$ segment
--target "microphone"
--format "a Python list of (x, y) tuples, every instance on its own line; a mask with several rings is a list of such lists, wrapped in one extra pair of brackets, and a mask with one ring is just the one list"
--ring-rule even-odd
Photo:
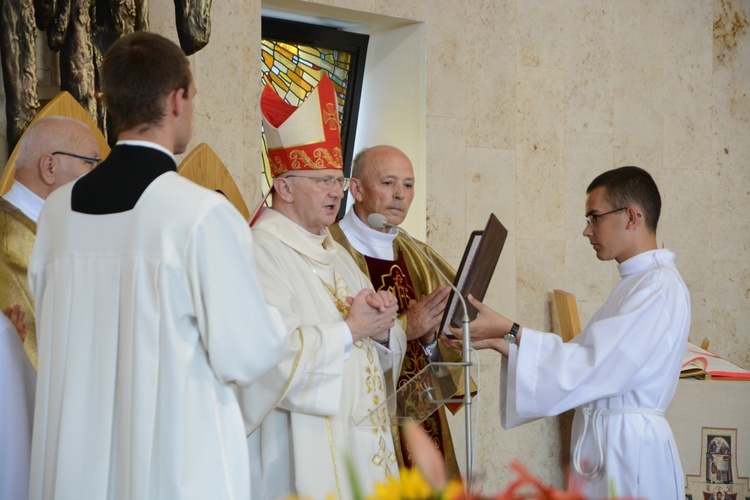
[(367, 217), (367, 221), (370, 226), (376, 229), (383, 229), (387, 227), (393, 227), (398, 229), (397, 226), (390, 224), (385, 216), (381, 214), (377, 213), (372, 213)]
[(471, 484), (473, 468), (471, 408), (471, 383), (470, 370), (471, 366), (470, 351), (470, 332), (468, 310), (465, 300), (461, 293), (445, 275), (430, 257), (423, 251), (421, 247), (408, 232), (399, 226), (389, 223), (387, 218), (379, 213), (372, 213), (367, 218), (368, 225), (376, 229), (393, 228), (402, 233), (410, 240), (421, 254), (432, 266), (451, 288), (459, 299), (463, 309), (462, 330), (462, 364), (464, 368), (464, 403), (466, 407), (465, 421), (466, 429), (467, 476), (469, 483), (469, 489)]

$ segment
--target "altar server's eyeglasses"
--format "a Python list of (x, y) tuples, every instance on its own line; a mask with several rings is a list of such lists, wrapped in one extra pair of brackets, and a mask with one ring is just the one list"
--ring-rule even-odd
[(296, 175), (285, 175), (283, 178), (303, 178), (313, 180), (321, 189), (325, 190), (329, 190), (333, 188), (335, 184), (339, 185), (343, 191), (347, 190), (350, 184), (350, 178), (342, 177), (337, 177), (339, 178), (329, 176), (325, 177), (319, 177)]
[(587, 225), (592, 226), (596, 226), (598, 219), (604, 216), (627, 209), (629, 207), (622, 207), (617, 209), (607, 212), (600, 214), (590, 214), (586, 216)]
[(79, 159), (83, 161), (92, 165), (92, 168), (97, 166), (101, 162), (101, 158), (94, 158), (75, 154), (61, 151), (57, 151), (50, 154), (55, 155), (63, 155)]

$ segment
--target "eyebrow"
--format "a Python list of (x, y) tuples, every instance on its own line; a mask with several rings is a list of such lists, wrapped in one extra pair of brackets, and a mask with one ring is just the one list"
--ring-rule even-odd
[[(395, 175), (388, 175), (380, 178), (381, 182), (383, 180), (397, 180), (401, 179), (397, 176)], [(402, 179), (405, 181), (414, 181), (415, 177), (407, 177)]]

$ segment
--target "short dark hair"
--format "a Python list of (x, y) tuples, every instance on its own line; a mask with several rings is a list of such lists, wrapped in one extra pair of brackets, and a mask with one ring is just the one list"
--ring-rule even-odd
[(600, 186), (605, 188), (605, 198), (615, 209), (633, 204), (637, 205), (642, 209), (646, 226), (655, 233), (658, 224), (661, 208), (661, 197), (657, 186), (650, 174), (643, 169), (635, 166), (624, 166), (602, 173), (591, 182), (586, 191), (587, 195)]
[(119, 38), (109, 49), (103, 59), (101, 73), (101, 83), (105, 106), (113, 119), (117, 133), (141, 125), (158, 125), (163, 118), (165, 112), (161, 100), (171, 92), (178, 89), (184, 89), (187, 96), (192, 79), (189, 62), (183, 51), (174, 42), (158, 34), (142, 31), (138, 31)]

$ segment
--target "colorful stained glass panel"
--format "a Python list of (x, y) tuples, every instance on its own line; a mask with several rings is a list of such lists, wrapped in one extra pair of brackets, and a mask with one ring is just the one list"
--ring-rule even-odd
[[(343, 129), (344, 111), (347, 100), (352, 54), (339, 50), (306, 46), (266, 39), (262, 39), (261, 52), (262, 70), (262, 81), (264, 86), (270, 84), (285, 101), (294, 106), (299, 106), (313, 89), (325, 72), (333, 83), (337, 94), (340, 124)], [(266, 139), (263, 133), (263, 195), (267, 193), (271, 185), (271, 179), (266, 152)]]

